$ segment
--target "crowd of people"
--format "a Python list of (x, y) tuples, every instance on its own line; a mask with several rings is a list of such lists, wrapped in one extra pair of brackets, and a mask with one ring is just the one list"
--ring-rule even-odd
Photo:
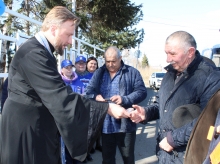
[[(155, 103), (144, 107), (137, 105), (147, 97), (147, 91), (141, 75), (139, 71), (123, 62), (120, 50), (114, 46), (108, 47), (104, 53), (105, 64), (99, 68), (96, 57), (91, 57), (87, 59), (83, 56), (77, 56), (74, 65), (71, 60), (66, 59), (61, 62), (61, 70), (57, 70), (57, 62), (53, 52), (57, 52), (62, 56), (64, 47), (72, 43), (72, 36), (76, 27), (80, 23), (80, 19), (64, 7), (56, 6), (48, 13), (43, 22), (41, 31), (24, 43), (17, 51), (10, 65), (9, 74), (5, 85), (6, 93), (6, 101), (2, 104), (0, 164), (29, 164), (33, 163), (40, 164), (56, 163), (69, 164), (85, 163), (92, 160), (91, 154), (96, 150), (102, 151), (102, 164), (116, 164), (115, 158), (117, 146), (119, 148), (124, 164), (135, 164), (134, 150), (136, 137), (136, 123), (145, 124), (150, 121), (159, 119), (159, 129), (157, 137), (156, 155), (160, 164), (175, 164), (204, 162), (204, 164), (212, 162), (210, 155), (219, 143), (220, 125), (220, 118), (218, 100), (220, 85), (220, 71), (214, 64), (202, 57), (197, 49), (196, 41), (192, 35), (184, 31), (177, 31), (168, 36), (165, 42), (165, 48), (168, 66), (164, 68), (167, 72), (164, 77)], [(203, 154), (199, 154), (195, 162), (192, 154), (186, 152), (192, 149), (193, 140), (199, 140), (193, 135), (202, 130), (196, 127), (215, 125), (215, 131), (210, 143), (206, 144), (202, 149)], [(202, 140), (206, 141), (206, 136), (200, 136)], [(212, 121), (204, 121), (207, 117)], [(128, 112), (128, 108), (134, 109)], [(198, 149), (202, 145), (197, 145)]]

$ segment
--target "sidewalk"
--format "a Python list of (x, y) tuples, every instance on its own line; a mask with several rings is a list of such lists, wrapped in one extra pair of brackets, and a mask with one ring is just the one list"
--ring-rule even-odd
[[(149, 122), (149, 124), (145, 125), (138, 124), (137, 131), (136, 130), (137, 137), (136, 135), (135, 152), (135, 164), (157, 164), (157, 158), (155, 155), (156, 136), (157, 126), (157, 121), (151, 121), (153, 122)], [(91, 162), (87, 161), (87, 164), (102, 164), (102, 153), (96, 150), (94, 154), (91, 154), (93, 159)], [(116, 159), (116, 164), (123, 164), (123, 161), (120, 155), (119, 150), (117, 150)]]
[[(157, 158), (155, 154), (157, 130), (159, 130), (157, 128), (158, 126), (157, 121), (152, 121), (145, 125), (141, 124), (137, 124), (136, 138), (135, 149), (135, 164), (157, 164)], [(147, 98), (142, 102), (138, 105), (145, 106), (152, 104), (153, 101), (155, 101), (155, 96), (157, 93), (157, 91), (149, 88), (147, 88), (147, 94), (148, 92)], [(87, 161), (87, 164), (102, 164), (102, 156), (101, 152), (97, 151), (96, 150), (94, 154), (91, 154), (93, 159), (93, 161)], [(117, 150), (116, 159), (116, 164), (123, 164), (123, 161), (120, 154), (119, 150)]]
[[(155, 157), (156, 138), (157, 132), (157, 121), (152, 121), (145, 125), (141, 124), (137, 124), (136, 138), (135, 149), (135, 164), (158, 164), (157, 159), (156, 155)], [(146, 106), (150, 104), (154, 101), (154, 97), (157, 92), (149, 88), (147, 88), (148, 95), (146, 99), (138, 105), (145, 106)], [(102, 153), (96, 150), (94, 154), (91, 154), (93, 159), (93, 161), (87, 161), (87, 164), (102, 164)], [(116, 164), (123, 164), (123, 161), (119, 152), (119, 150), (117, 150), (116, 159)], [(1, 93), (0, 96), (1, 97)]]

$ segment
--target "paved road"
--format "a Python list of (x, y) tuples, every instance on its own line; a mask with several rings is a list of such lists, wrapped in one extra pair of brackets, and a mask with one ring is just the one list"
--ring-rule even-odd
[[(155, 155), (156, 134), (157, 128), (157, 121), (153, 121), (151, 122), (150, 122), (146, 125), (138, 124), (136, 134), (137, 134), (136, 138), (135, 151), (135, 164), (157, 164), (157, 159)], [(146, 99), (142, 102), (139, 104), (145, 106), (152, 103), (153, 100), (156, 93), (157, 92), (153, 90), (148, 88), (148, 95)], [(92, 153), (93, 161), (89, 162), (86, 163), (88, 164), (101, 164), (102, 162), (102, 157), (101, 152), (97, 151), (93, 154)], [(123, 164), (123, 162), (120, 155), (118, 149), (117, 151), (116, 160), (116, 164)]]

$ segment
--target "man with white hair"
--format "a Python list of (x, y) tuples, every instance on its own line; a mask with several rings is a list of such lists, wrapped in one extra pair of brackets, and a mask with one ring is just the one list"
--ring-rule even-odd
[(157, 154), (160, 164), (182, 164), (184, 159), (185, 150), (193, 127), (197, 119), (197, 118), (180, 127), (175, 127), (172, 121), (172, 116), (175, 109), (180, 106), (188, 104), (197, 104), (200, 106), (200, 110), (203, 110), (211, 96), (220, 88), (220, 73), (214, 65), (204, 60), (197, 49), (196, 41), (192, 35), (184, 31), (177, 31), (170, 35), (166, 40), (165, 47), (165, 51), (167, 55), (167, 62), (170, 64), (165, 68), (167, 72), (164, 77), (158, 94), (157, 101), (153, 105), (142, 107), (135, 105), (134, 106), (137, 110), (132, 113), (132, 120), (137, 123), (143, 121), (143, 123), (153, 120), (159, 119), (159, 130), (157, 140)]

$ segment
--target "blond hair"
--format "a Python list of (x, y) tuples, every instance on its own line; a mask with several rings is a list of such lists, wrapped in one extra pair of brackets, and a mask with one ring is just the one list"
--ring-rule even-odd
[(46, 16), (43, 22), (41, 29), (43, 31), (47, 31), (51, 25), (55, 25), (59, 26), (63, 23), (67, 21), (72, 20), (74, 22), (75, 26), (78, 26), (81, 20), (80, 19), (80, 18), (75, 15), (65, 7), (61, 6), (57, 6), (50, 10), (50, 11)]

